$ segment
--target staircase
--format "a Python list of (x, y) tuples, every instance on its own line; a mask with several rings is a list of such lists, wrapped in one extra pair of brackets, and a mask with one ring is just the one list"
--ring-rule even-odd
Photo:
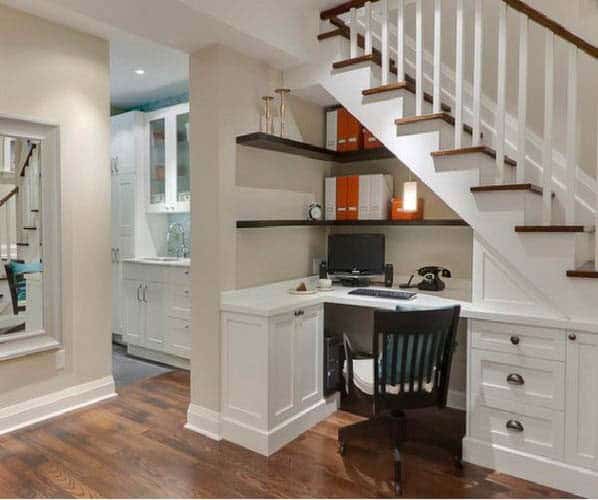
[[(596, 182), (578, 167), (578, 66), (584, 64), (598, 65), (598, 49), (518, 0), (475, 0), (450, 2), (456, 6), (455, 66), (448, 67), (442, 59), (442, 28), (446, 20), (443, 0), (353, 0), (321, 13), (320, 58), (311, 65), (287, 72), (284, 83), (294, 89), (317, 83), (353, 114), (380, 141), (472, 227), (474, 234), (474, 302), (513, 313), (522, 312), (592, 323), (598, 319), (598, 269), (598, 243), (595, 236), (598, 200)], [(528, 103), (534, 96), (528, 96), (529, 30), (532, 22), (544, 31), (544, 112), (543, 137), (532, 139), (527, 120)], [(567, 50), (566, 150), (562, 155), (554, 149), (555, 44)], [(485, 9), (493, 8), (498, 12), (498, 53), (483, 51)], [(490, 57), (497, 67), (497, 91), (490, 115), (483, 87), (482, 62)], [(517, 106), (516, 127), (507, 128), (506, 78), (517, 78)], [(405, 34), (407, 8), (415, 11), (415, 41)], [(464, 49), (474, 47), (472, 78), (465, 78)], [(424, 51), (423, 26), (433, 26), (434, 51)], [(507, 13), (511, 9), (518, 18), (518, 33), (508, 33)], [(507, 75), (509, 57), (516, 57), (517, 75)], [(518, 40), (517, 55), (506, 51), (512, 39)], [(538, 145), (540, 157), (531, 155), (530, 144)], [(473, 38), (466, 40), (467, 26), (473, 26)], [(521, 300), (509, 301), (509, 293), (519, 294)], [(503, 295), (493, 301), (497, 285)], [(426, 12), (434, 18), (425, 19)]]

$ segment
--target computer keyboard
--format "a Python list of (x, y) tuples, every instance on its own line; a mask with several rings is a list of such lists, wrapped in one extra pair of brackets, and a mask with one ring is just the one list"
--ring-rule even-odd
[(415, 292), (411, 292), (394, 290), (386, 290), (365, 288), (361, 288), (347, 292), (351, 295), (356, 295), (380, 298), (386, 299), (399, 300), (410, 300), (416, 297), (417, 294)]

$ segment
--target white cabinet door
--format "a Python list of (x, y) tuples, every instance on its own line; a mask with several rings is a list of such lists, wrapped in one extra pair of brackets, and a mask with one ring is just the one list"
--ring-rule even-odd
[(133, 258), (135, 253), (134, 244), (135, 212), (135, 190), (136, 178), (134, 174), (118, 174), (116, 183), (117, 193), (118, 216), (116, 221), (118, 234), (117, 255), (119, 261), (126, 258)]
[(569, 333), (570, 337), (575, 335), (575, 340), (568, 339), (567, 344), (566, 399), (566, 456), (569, 463), (598, 470), (598, 336), (593, 334)]
[(270, 420), (274, 426), (293, 415), (297, 406), (294, 378), (294, 366), (296, 357), (294, 353), (295, 344), (294, 339), (296, 331), (296, 322), (294, 312), (273, 317), (270, 321), (269, 361), (270, 399)]
[(303, 410), (315, 404), (322, 398), (323, 386), (323, 361), (322, 357), (323, 345), (323, 310), (322, 305), (301, 310), (295, 320), (294, 343), (294, 391), (296, 395), (296, 410)]
[(127, 343), (139, 346), (144, 346), (144, 341), (143, 336), (145, 320), (145, 307), (141, 300), (141, 296), (143, 285), (141, 282), (134, 280), (123, 280), (124, 311), (123, 332)]
[(191, 325), (190, 321), (178, 318), (169, 317), (167, 321), (166, 350), (167, 353), (186, 359), (191, 359)]
[(167, 297), (168, 286), (162, 283), (150, 282), (143, 285), (142, 299), (145, 305), (146, 310), (145, 315), (145, 348), (152, 349), (158, 351), (164, 351), (166, 347), (165, 345), (168, 311), (168, 295)]

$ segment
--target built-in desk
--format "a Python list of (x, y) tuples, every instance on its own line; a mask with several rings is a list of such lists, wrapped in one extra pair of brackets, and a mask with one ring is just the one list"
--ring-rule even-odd
[[(466, 300), (468, 287), (453, 287), (449, 279), (447, 290), (440, 294), (419, 293), (410, 305), (430, 307), (460, 303), (462, 317), (467, 319), (467, 433), (464, 443), (464, 460), (585, 496), (598, 490), (598, 440), (589, 441), (583, 436), (598, 436), (598, 384), (598, 325), (577, 323), (561, 318), (524, 316), (485, 308)], [(390, 310), (406, 302), (350, 295), (351, 288), (337, 288), (333, 291), (301, 296), (287, 293), (302, 280), (293, 280), (249, 289), (224, 292), (221, 298), (222, 344), (222, 389), (221, 412), (218, 416), (220, 437), (265, 455), (271, 454), (335, 411), (338, 404), (338, 395), (326, 398), (323, 393), (323, 345), (325, 304), (334, 304)], [(511, 373), (517, 373), (525, 383), (514, 385), (509, 382)], [(507, 424), (517, 422), (517, 431)]]

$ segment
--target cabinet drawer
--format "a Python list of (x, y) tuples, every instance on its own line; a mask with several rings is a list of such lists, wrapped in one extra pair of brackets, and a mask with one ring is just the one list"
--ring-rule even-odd
[(166, 349), (169, 353), (189, 360), (191, 356), (191, 322), (177, 318), (168, 318), (168, 324), (167, 347)]
[(190, 287), (190, 268), (186, 267), (176, 267), (172, 266), (174, 267), (169, 268), (169, 280), (171, 284), (178, 285), (186, 287)]
[(507, 411), (482, 405), (475, 408), (470, 415), (471, 433), (472, 437), (486, 442), (526, 452), (551, 458), (559, 459), (563, 457), (564, 435), (564, 416), (563, 412), (539, 408), (519, 406), (516, 411)]
[(564, 330), (551, 329), (521, 325), (478, 320), (471, 320), (470, 323), (472, 343), (472, 347), (487, 350), (523, 355), (543, 359), (565, 361), (566, 333)]
[(528, 358), (524, 356), (471, 349), (471, 375), (472, 385), (471, 389), (474, 402), (478, 399), (480, 404), (485, 404), (489, 400), (514, 402), (558, 410), (564, 409), (564, 395), (565, 373), (564, 363), (540, 359)]

